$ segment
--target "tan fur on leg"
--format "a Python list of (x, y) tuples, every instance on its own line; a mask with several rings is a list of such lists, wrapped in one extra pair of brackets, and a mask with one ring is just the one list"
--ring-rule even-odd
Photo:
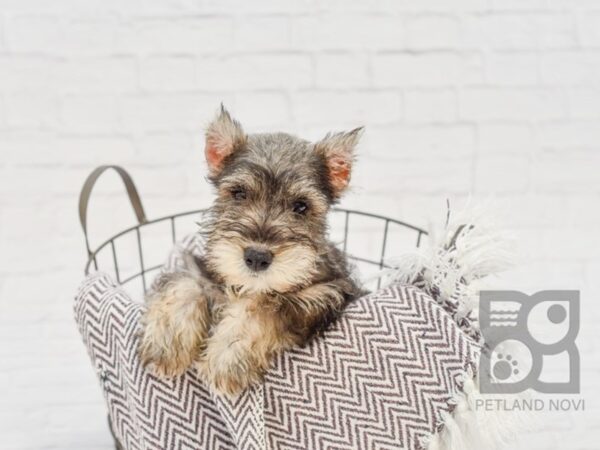
[(141, 359), (144, 365), (149, 365), (157, 375), (167, 377), (177, 376), (184, 372), (198, 356), (201, 350), (208, 333), (210, 318), (209, 306), (202, 289), (195, 280), (189, 277), (181, 276), (174, 278), (166, 283), (157, 291), (148, 296), (148, 308), (143, 318), (143, 329), (140, 344)]
[(230, 293), (230, 301), (223, 309), (221, 318), (207, 342), (206, 349), (197, 367), (204, 379), (216, 390), (229, 395), (235, 395), (250, 385), (260, 381), (264, 373), (268, 370), (274, 354), (305, 341), (323, 317), (341, 310), (344, 300), (344, 295), (340, 285), (334, 281), (311, 286), (292, 295), (256, 295), (249, 297), (243, 293), (240, 298)]
[(257, 362), (252, 356), (252, 343), (260, 334), (257, 322), (251, 316), (247, 308), (247, 303), (240, 299), (225, 307), (221, 320), (208, 340), (206, 350), (198, 366), (199, 371), (205, 380), (216, 390), (231, 395), (236, 394), (250, 384), (258, 380)]
[(283, 324), (280, 317), (271, 309), (269, 304), (256, 298), (235, 298), (223, 309), (221, 318), (213, 333), (207, 341), (207, 346), (202, 358), (197, 367), (201, 375), (214, 389), (229, 395), (235, 395), (250, 385), (259, 381), (264, 373), (269, 367), (273, 354), (285, 348), (291, 347), (294, 343), (293, 339), (283, 328)]

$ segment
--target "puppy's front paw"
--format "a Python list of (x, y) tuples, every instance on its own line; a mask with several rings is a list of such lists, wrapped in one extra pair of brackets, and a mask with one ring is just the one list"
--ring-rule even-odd
[(142, 331), (139, 348), (142, 364), (147, 367), (155, 374), (160, 377), (167, 378), (171, 378), (181, 375), (191, 364), (196, 354), (196, 349), (187, 347), (177, 340), (176, 333), (174, 329), (165, 324), (161, 324), (157, 326), (147, 327)]
[(140, 338), (139, 350), (142, 363), (159, 376), (164, 377), (175, 377), (185, 372), (199, 355), (207, 335), (209, 315), (207, 302), (201, 295), (193, 281), (188, 279), (180, 279), (161, 292), (155, 293), (142, 320), (143, 326)]
[(223, 351), (215, 351), (209, 347), (207, 352), (202, 359), (196, 366), (199, 372), (206, 382), (215, 390), (223, 394), (230, 396), (235, 396), (250, 386), (260, 381), (263, 371), (256, 362), (251, 359), (248, 355), (233, 344), (231, 347)]

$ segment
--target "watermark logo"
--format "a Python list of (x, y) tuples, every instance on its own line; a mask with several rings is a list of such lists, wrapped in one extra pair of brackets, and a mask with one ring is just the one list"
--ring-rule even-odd
[[(580, 385), (580, 366), (579, 353), (575, 343), (580, 324), (579, 291), (563, 290), (549, 290), (538, 292), (531, 296), (517, 291), (482, 291), (480, 295), (480, 327), (486, 346), (480, 357), (480, 392), (485, 393), (517, 393), (532, 389), (540, 393), (569, 394), (579, 393)], [(559, 380), (555, 379), (557, 373), (561, 375)]]

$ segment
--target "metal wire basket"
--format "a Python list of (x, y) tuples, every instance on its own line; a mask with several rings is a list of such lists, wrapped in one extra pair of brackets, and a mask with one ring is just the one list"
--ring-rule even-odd
[[(150, 220), (146, 216), (140, 196), (130, 175), (122, 167), (108, 165), (98, 167), (89, 175), (84, 184), (79, 199), (79, 216), (84, 235), (88, 258), (85, 268), (85, 275), (89, 274), (92, 268), (113, 274), (118, 284), (131, 286), (133, 281), (140, 280), (139, 287), (144, 293), (151, 282), (148, 276), (160, 270), (164, 257), (175, 242), (193, 230), (196, 223), (202, 220), (202, 216), (206, 209), (199, 209), (177, 213)], [(388, 267), (388, 256), (393, 256), (392, 248), (396, 249), (396, 255), (410, 247), (419, 247), (423, 236), (427, 234), (423, 229), (399, 220), (371, 213), (340, 208), (334, 208), (331, 215), (330, 228), (331, 239), (339, 245), (361, 273), (371, 271), (376, 274), (380, 269)], [(138, 223), (117, 233), (92, 250), (88, 235), (87, 212), (90, 195), (97, 180), (109, 168), (117, 172), (124, 184)], [(160, 244), (154, 239), (144, 239), (145, 231), (153, 226), (163, 226), (158, 233), (153, 233), (154, 238), (159, 235), (163, 238)], [(374, 277), (366, 287), (379, 287), (381, 282), (380, 277)], [(158, 256), (154, 261), (149, 261), (149, 252)], [(183, 234), (184, 229), (190, 230)], [(180, 226), (185, 222), (186, 226)]]

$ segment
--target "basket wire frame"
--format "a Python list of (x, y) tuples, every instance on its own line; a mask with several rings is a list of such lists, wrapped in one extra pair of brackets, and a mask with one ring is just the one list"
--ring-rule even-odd
[[(147, 219), (139, 196), (131, 178), (125, 170), (117, 166), (100, 166), (92, 172), (86, 181), (82, 190), (79, 207), (80, 218), (85, 237), (88, 258), (84, 271), (87, 276), (93, 268), (99, 270), (98, 256), (106, 249), (110, 248), (117, 284), (124, 285), (140, 277), (143, 291), (147, 291), (148, 285), (147, 274), (160, 269), (162, 264), (149, 266), (146, 262), (142, 242), (141, 229), (150, 225), (161, 223), (169, 223), (172, 245), (178, 241), (177, 220), (185, 217), (197, 215), (202, 216), (208, 209), (197, 209), (170, 215), (151, 220)], [(381, 215), (355, 210), (339, 208), (332, 208), (332, 214), (343, 214), (343, 239), (340, 246), (350, 261), (366, 264), (381, 269), (390, 267), (386, 263), (386, 257), (390, 227), (392, 225), (407, 229), (414, 234), (415, 247), (421, 247), (422, 237), (428, 233), (423, 229), (405, 222)], [(108, 169), (114, 169), (121, 177), (127, 189), (128, 195), (139, 223), (123, 230), (103, 242), (94, 251), (90, 248), (87, 231), (87, 209), (89, 197), (92, 189), (99, 176)], [(348, 253), (348, 248), (350, 227), (353, 217), (366, 217), (383, 222), (383, 231), (382, 242), (378, 258), (370, 258)], [(123, 278), (116, 247), (115, 240), (130, 233), (134, 234), (136, 242), (139, 271), (127, 277)], [(377, 280), (377, 288), (381, 287), (381, 276)]]
[[(148, 287), (148, 281), (146, 275), (161, 268), (161, 264), (150, 266), (146, 264), (142, 242), (141, 229), (149, 225), (161, 223), (169, 223), (171, 241), (174, 245), (178, 239), (176, 222), (179, 218), (196, 215), (202, 216), (206, 209), (197, 209), (149, 220), (125, 229), (103, 242), (93, 251), (89, 255), (85, 268), (85, 275), (90, 273), (92, 266), (95, 270), (99, 270), (98, 255), (106, 249), (110, 247), (116, 280), (121, 286), (140, 277), (144, 293)], [(386, 262), (386, 256), (390, 224), (406, 228), (415, 233), (415, 246), (420, 247), (423, 236), (427, 234), (423, 229), (401, 221), (380, 215), (354, 210), (339, 208), (333, 208), (332, 213), (344, 215), (342, 250), (346, 253), (349, 260), (375, 266), (381, 269), (390, 267)], [(374, 259), (348, 253), (349, 234), (352, 218), (358, 216), (376, 219), (384, 222), (382, 243), (378, 259)], [(116, 248), (115, 240), (130, 233), (134, 232), (139, 262), (139, 271), (123, 279)], [(377, 279), (377, 287), (381, 286), (381, 279)]]

